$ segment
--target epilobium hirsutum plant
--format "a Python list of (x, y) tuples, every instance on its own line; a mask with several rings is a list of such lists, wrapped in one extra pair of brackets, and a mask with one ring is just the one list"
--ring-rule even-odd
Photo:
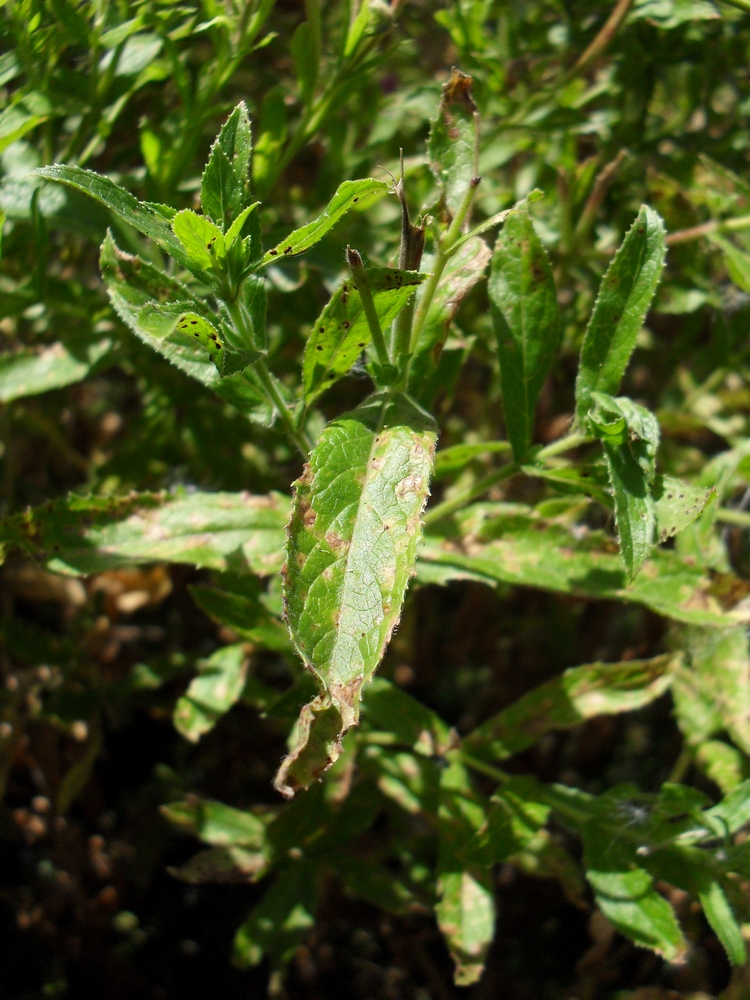
[[(746, 722), (725, 699), (713, 715), (694, 710), (747, 653), (741, 617), (716, 601), (702, 557), (712, 525), (714, 490), (658, 474), (658, 418), (638, 402), (616, 395), (664, 266), (665, 235), (660, 216), (644, 205), (606, 271), (582, 341), (573, 423), (566, 436), (542, 448), (533, 440), (537, 400), (561, 342), (561, 323), (553, 271), (530, 210), (536, 194), (471, 228), (471, 209), (478, 187), (479, 124), (468, 76), (454, 70), (432, 124), (427, 155), (437, 183), (437, 201), (416, 223), (410, 216), (404, 182), (368, 178), (343, 182), (321, 215), (266, 250), (250, 180), (252, 130), (243, 104), (233, 111), (212, 148), (201, 182), (201, 212), (141, 202), (108, 178), (71, 166), (45, 166), (37, 175), (84, 191), (154, 243), (173, 262), (167, 267), (123, 251), (108, 233), (101, 250), (101, 270), (116, 312), (140, 339), (256, 423), (280, 423), (302, 466), (290, 500), (278, 494), (166, 494), (62, 501), (5, 523), (4, 540), (41, 554), (53, 570), (88, 574), (125, 562), (172, 560), (219, 571), (222, 586), (193, 588), (198, 606), (256, 646), (301, 658), (308, 670), (285, 696), (249, 678), (242, 643), (225, 646), (206, 661), (175, 709), (175, 725), (195, 741), (244, 694), (264, 713), (288, 723), (305, 699), (274, 784), (292, 804), (246, 812), (197, 798), (173, 803), (166, 814), (210, 846), (176, 873), (190, 881), (227, 878), (227, 871), (255, 880), (274, 870), (278, 877), (236, 936), (237, 961), (287, 960), (310, 926), (326, 871), (334, 869), (348, 891), (395, 912), (433, 904), (462, 985), (478, 979), (494, 928), (493, 864), (507, 860), (560, 881), (569, 897), (582, 900), (581, 866), (546, 827), (551, 816), (583, 842), (583, 869), (600, 908), (619, 931), (670, 960), (686, 954), (686, 939), (671, 905), (654, 887), (659, 878), (696, 895), (733, 964), (746, 956), (739, 921), (748, 910), (735, 876), (750, 877), (749, 851), (733, 837), (750, 818), (749, 785), (722, 772), (723, 800), (713, 806), (701, 792), (672, 781), (656, 796), (622, 785), (599, 795), (508, 774), (497, 766), (553, 730), (568, 728), (591, 716), (640, 709), (672, 687), (678, 723), (692, 745), (723, 729), (745, 750), (750, 744)], [(375, 674), (400, 615), (410, 577), (423, 583), (468, 579), (490, 585), (519, 584), (590, 599), (616, 599), (644, 606), (672, 621), (676, 651), (649, 659), (576, 666), (461, 737), (428, 708)], [(366, 247), (346, 247), (346, 274), (309, 333), (295, 385), (278, 378), (266, 335), (266, 267), (309, 250), (347, 213), (393, 193), (401, 202), (401, 237), (398, 267), (367, 266)], [(489, 267), (488, 287), (508, 441), (457, 445), (436, 455), (435, 397), (455, 380), (467, 346), (447, 343), (451, 321), (462, 300)], [(511, 452), (508, 462), (423, 513), (433, 473), (444, 476), (492, 450)], [(332, 384), (364, 364), (373, 390), (358, 407), (324, 424), (318, 403)], [(518, 475), (545, 481), (559, 497), (540, 506), (478, 501), (493, 486)], [(384, 812), (390, 819), (388, 852), (363, 862), (347, 852)], [(619, 545), (583, 516), (596, 507), (613, 514)], [(282, 571), (286, 633), (276, 592), (257, 583)], [(688, 548), (655, 547), (685, 528)], [(499, 229), (493, 250), (483, 237)]]

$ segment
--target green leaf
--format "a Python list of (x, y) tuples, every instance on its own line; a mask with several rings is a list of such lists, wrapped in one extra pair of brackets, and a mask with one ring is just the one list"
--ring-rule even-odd
[(31, 92), (6, 108), (0, 115), (0, 153), (48, 118), (52, 110), (48, 100), (43, 94), (36, 92)]
[(632, 851), (609, 832), (592, 823), (584, 825), (584, 839), (586, 876), (595, 892), (597, 902), (603, 913), (619, 931), (637, 943), (655, 951), (669, 961), (674, 961), (684, 954), (687, 946), (672, 907), (654, 888), (652, 876), (643, 868), (632, 866)]
[(40, 394), (81, 381), (112, 352), (113, 343), (110, 338), (103, 338), (87, 345), (77, 352), (58, 342), (38, 350), (25, 350), (0, 355), (0, 402), (7, 403), (19, 398)]
[(242, 968), (257, 966), (265, 955), (270, 955), (275, 964), (282, 964), (290, 959), (299, 945), (307, 937), (314, 923), (314, 916), (319, 894), (319, 877), (313, 862), (304, 860), (292, 864), (283, 871), (237, 932), (234, 942), (234, 962)]
[(444, 201), (451, 215), (455, 215), (473, 179), (478, 175), (478, 112), (472, 96), (472, 78), (454, 67), (449, 81), (444, 84), (437, 117), (432, 122), (428, 145), (428, 153), (431, 169), (440, 186)]
[(286, 612), (292, 638), (302, 658), (318, 680), (322, 693), (302, 710), (293, 745), (276, 778), (276, 787), (288, 796), (301, 787), (307, 787), (340, 755), (342, 735), (358, 722), (360, 693), (375, 671), (400, 614), (421, 533), (421, 513), (428, 494), (436, 436), (433, 420), (405, 397), (382, 395), (373, 396), (356, 410), (331, 422), (320, 436), (303, 476), (296, 482), (284, 582)]
[(555, 285), (547, 254), (526, 211), (510, 212), (495, 245), (488, 287), (494, 326), (497, 339), (506, 426), (516, 461), (522, 462), (532, 438), (537, 400), (561, 336)]
[(379, 731), (390, 734), (399, 742), (409, 747), (419, 754), (429, 757), (443, 755), (455, 743), (455, 733), (436, 713), (398, 687), (380, 677), (373, 677), (363, 696), (362, 710), (365, 729), (372, 731)]
[(319, 60), (320, 53), (316, 49), (314, 43), (315, 33), (308, 22), (301, 22), (295, 30), (290, 43), (290, 50), (294, 63), (295, 73), (299, 86), (300, 97), (305, 104), (309, 103), (314, 95), (315, 86), (317, 81)]
[(603, 448), (614, 499), (616, 521), (620, 550), (626, 569), (628, 580), (632, 581), (639, 572), (650, 553), (653, 545), (656, 520), (653, 501), (645, 474), (634, 457), (628, 445), (613, 446), (605, 442)]
[(189, 884), (198, 885), (209, 883), (236, 884), (245, 884), (258, 881), (267, 871), (267, 863), (264, 855), (236, 846), (208, 848), (199, 852), (182, 865), (166, 867), (169, 874)]
[(730, 628), (714, 629), (686, 628), (682, 630), (681, 639), (687, 654), (685, 663), (675, 676), (674, 695), (677, 721), (690, 743), (698, 746), (703, 740), (725, 729), (732, 739), (746, 754), (750, 754), (750, 655), (745, 627), (741, 624)]
[(461, 850), (485, 823), (488, 809), (485, 802), (472, 788), (468, 772), (458, 759), (449, 757), (440, 779), (440, 797), (438, 817), (438, 900), (436, 906), (437, 921), (455, 964), (455, 983), (460, 986), (469, 986), (481, 977), (487, 952), (494, 935), (495, 909), (490, 867), (466, 863), (461, 860)]
[(716, 497), (716, 487), (707, 488), (694, 486), (674, 477), (663, 475), (656, 477), (653, 491), (658, 539), (663, 542), (683, 530), (696, 520)]
[(709, 884), (698, 890), (698, 898), (708, 921), (722, 944), (732, 965), (737, 966), (744, 965), (747, 957), (746, 948), (741, 929), (720, 884), (715, 880), (711, 880)]
[(723, 237), (713, 234), (709, 239), (722, 250), (725, 264), (730, 278), (737, 287), (746, 293), (750, 292), (750, 255)]
[(316, 219), (292, 233), (275, 247), (267, 252), (261, 261), (264, 266), (279, 258), (297, 255), (303, 253), (320, 241), (346, 213), (356, 206), (361, 208), (389, 191), (388, 183), (370, 178), (360, 180), (344, 181), (339, 187), (322, 214)]
[(650, 488), (655, 476), (655, 458), (659, 440), (659, 427), (657, 418), (649, 411), (624, 397), (615, 399), (603, 393), (591, 392), (590, 399), (594, 406), (587, 416), (588, 424), (595, 435), (601, 438), (612, 492), (621, 554), (630, 580), (634, 578), (651, 552), (656, 524), (655, 507)]
[(491, 800), (492, 806), (485, 821), (464, 850), (464, 855), (487, 867), (505, 861), (518, 852), (530, 847), (539, 835), (547, 821), (551, 810), (549, 806), (535, 801), (534, 796), (526, 794), (527, 778), (514, 777), (496, 791)]
[(23, 550), (56, 572), (87, 575), (122, 566), (150, 562), (178, 562), (212, 569), (266, 575), (277, 573), (282, 565), (285, 536), (284, 529), (288, 516), (288, 499), (279, 494), (256, 496), (244, 493), (196, 493), (184, 494), (134, 494), (123, 497), (77, 497), (56, 501), (0, 521), (0, 543)]
[(646, 19), (665, 30), (672, 29), (686, 22), (719, 19), (721, 15), (714, 5), (706, 0), (636, 0), (632, 10), (628, 16), (629, 21)]
[[(370, 326), (365, 315), (360, 294), (351, 280), (346, 280), (334, 293), (315, 324), (306, 345), (303, 362), (303, 382), (306, 406), (316, 399), (340, 377), (346, 374), (371, 340)], [(380, 326), (384, 330), (395, 318), (427, 275), (392, 268), (368, 268), (366, 272)]]
[[(247, 366), (258, 356), (253, 352), (236, 351), (222, 343), (214, 326), (206, 317), (204, 304), (191, 296), (187, 288), (146, 262), (119, 249), (109, 233), (101, 248), (100, 265), (110, 299), (118, 315), (140, 339), (180, 369), (210, 388), (248, 417), (267, 424), (273, 420), (273, 412), (252, 368)], [(187, 315), (198, 322), (194, 327), (188, 322), (185, 329), (177, 329)], [(198, 337), (190, 334), (191, 329), (198, 333)]]
[(190, 210), (186, 209), (177, 213), (171, 223), (173, 232), (177, 236), (190, 258), (199, 269), (210, 270), (213, 266), (215, 259), (223, 259), (225, 255), (225, 248), (223, 236), (221, 230), (206, 217), (200, 215)]
[(731, 611), (724, 612), (712, 592), (712, 579), (692, 561), (684, 561), (671, 551), (656, 548), (636, 580), (627, 585), (620, 555), (613, 548), (611, 539), (597, 531), (585, 531), (542, 518), (521, 505), (476, 504), (429, 528), (417, 567), (419, 579), (424, 582), (444, 583), (456, 579), (470, 579), (492, 583), (503, 582), (592, 598), (621, 600), (642, 604), (667, 617), (693, 624), (726, 626), (735, 621)]
[(192, 795), (187, 799), (161, 806), (160, 811), (170, 822), (199, 838), (205, 843), (217, 846), (238, 846), (261, 850), (265, 845), (267, 821), (251, 812), (239, 810), (217, 801)]
[(437, 451), (435, 465), (435, 480), (445, 478), (462, 470), (472, 461), (480, 457), (507, 452), (510, 448), (509, 443), (504, 441), (486, 441), (474, 443), (459, 444)]
[(720, 788), (723, 793), (727, 793), (733, 790), (750, 776), (750, 763), (745, 756), (739, 750), (722, 740), (705, 740), (697, 747), (695, 761), (698, 767)]
[(51, 181), (62, 183), (89, 195), (124, 221), (152, 240), (179, 264), (199, 279), (211, 285), (215, 284), (215, 278), (197, 265), (172, 230), (169, 223), (175, 214), (170, 210), (162, 211), (162, 207), (139, 201), (129, 192), (106, 177), (91, 171), (59, 164), (35, 169), (34, 174)]
[(293, 649), (287, 630), (278, 619), (272, 616), (257, 597), (251, 597), (246, 594), (202, 586), (189, 587), (194, 602), (208, 615), (220, 624), (228, 626), (242, 638), (259, 646), (283, 653), (292, 653)]
[(681, 657), (673, 655), (663, 655), (647, 660), (631, 660), (613, 664), (595, 663), (569, 669), (559, 677), (539, 686), (470, 733), (464, 740), (464, 748), (474, 755), (490, 760), (503, 760), (536, 743), (548, 731), (573, 727), (587, 718), (636, 710), (658, 698), (670, 687), (672, 670)]
[(344, 58), (347, 58), (354, 53), (363, 37), (369, 23), (370, 9), (370, 0), (359, 0), (359, 8), (356, 16), (352, 20), (348, 31), (344, 48)]
[(250, 183), (249, 178), (252, 149), (252, 134), (246, 106), (242, 101), (228, 117), (211, 149), (201, 182), (201, 202), (204, 213), (225, 232), (247, 207), (250, 196)]
[(576, 388), (576, 409), (579, 421), (583, 420), (591, 404), (591, 393), (595, 391), (612, 394), (616, 392), (635, 345), (637, 336), (660, 279), (665, 257), (665, 228), (659, 215), (647, 206), (643, 206), (603, 278), (593, 312), (584, 337)]
[(209, 658), (199, 663), (199, 673), (191, 682), (185, 695), (178, 699), (173, 716), (174, 727), (188, 740), (195, 742), (214, 727), (216, 723), (239, 699), (244, 687), (247, 670), (247, 657), (242, 644), (221, 648)]
[(474, 238), (465, 243), (448, 261), (430, 306), (411, 362), (409, 376), (409, 390), (422, 405), (428, 406), (433, 401), (425, 395), (430, 378), (440, 360), (452, 323), (464, 298), (482, 278), (491, 256), (491, 251), (484, 241)]

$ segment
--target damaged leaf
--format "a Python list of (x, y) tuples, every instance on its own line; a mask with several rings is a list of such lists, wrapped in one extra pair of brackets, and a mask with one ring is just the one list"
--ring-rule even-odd
[(376, 669), (398, 620), (421, 534), (421, 513), (427, 498), (437, 430), (430, 417), (403, 395), (377, 394), (350, 413), (331, 422), (320, 437), (302, 477), (296, 482), (284, 582), (286, 613), (292, 638), (303, 660), (319, 682), (320, 694), (302, 710), (289, 752), (276, 778), (276, 787), (287, 796), (312, 783), (340, 755), (343, 734), (359, 720), (360, 692)]

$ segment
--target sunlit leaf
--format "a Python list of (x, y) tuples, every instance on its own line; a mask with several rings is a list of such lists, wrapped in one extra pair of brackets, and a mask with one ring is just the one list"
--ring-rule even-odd
[(188, 740), (196, 742), (207, 732), (211, 730), (219, 719), (239, 700), (244, 686), (247, 669), (247, 657), (242, 644), (221, 648), (208, 659), (199, 663), (199, 673), (191, 682), (185, 694), (177, 700), (173, 716), (175, 728)]
[(436, 436), (433, 420), (403, 396), (375, 395), (356, 410), (330, 423), (319, 439), (303, 475), (296, 483), (285, 574), (286, 613), (294, 643), (319, 682), (321, 694), (302, 710), (292, 748), (276, 778), (276, 787), (288, 795), (312, 782), (340, 755), (342, 735), (358, 721), (360, 692), (376, 670), (399, 616), (421, 533), (421, 513), (428, 494)]
[(293, 232), (275, 247), (267, 252), (261, 262), (266, 265), (278, 259), (303, 253), (320, 241), (347, 212), (356, 207), (364, 207), (374, 199), (388, 192), (389, 186), (387, 182), (369, 178), (344, 182), (339, 187), (324, 211), (318, 218)]
[[(341, 376), (347, 373), (371, 340), (370, 328), (363, 309), (361, 297), (352, 280), (346, 280), (334, 293), (314, 325), (306, 345), (303, 361), (303, 381), (306, 402), (308, 406)], [(366, 273), (377, 315), (383, 330), (393, 321), (426, 276), (418, 273), (391, 268), (369, 268)]]
[(455, 214), (471, 182), (477, 174), (478, 144), (478, 112), (472, 96), (472, 78), (454, 67), (449, 81), (444, 85), (437, 117), (433, 120), (428, 145), (428, 152), (431, 168), (440, 185), (446, 205), (451, 214)]
[(615, 395), (634, 348), (637, 336), (660, 279), (665, 257), (665, 232), (662, 220), (651, 208), (643, 206), (602, 280), (594, 309), (584, 338), (576, 387), (576, 409), (579, 420), (583, 420), (590, 407), (592, 391)]
[(279, 572), (282, 561), (289, 500), (277, 493), (259, 497), (241, 493), (193, 493), (180, 494), (135, 494), (123, 497), (77, 497), (56, 501), (0, 521), (0, 542), (8, 548), (17, 547), (42, 560), (51, 570), (75, 574), (89, 574), (124, 565), (158, 561), (186, 563), (207, 568), (267, 574)]
[(529, 747), (551, 730), (569, 728), (595, 716), (631, 711), (640, 708), (661, 696), (671, 684), (671, 670), (679, 660), (679, 656), (664, 655), (648, 660), (631, 660), (613, 664), (595, 663), (566, 670), (560, 677), (539, 686), (470, 733), (464, 740), (464, 746), (470, 753), (489, 759), (501, 760)]
[(561, 336), (555, 285), (547, 255), (527, 211), (510, 212), (495, 245), (488, 288), (498, 348), (506, 427), (516, 461), (522, 461), (532, 438), (537, 400)]

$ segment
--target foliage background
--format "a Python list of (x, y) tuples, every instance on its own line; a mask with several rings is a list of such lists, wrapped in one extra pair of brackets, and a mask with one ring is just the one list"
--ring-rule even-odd
[[(547, 195), (532, 211), (551, 256), (564, 318), (564, 342), (540, 399), (535, 440), (549, 442), (563, 434), (572, 413), (577, 354), (601, 275), (643, 201), (659, 209), (671, 234), (703, 226), (702, 233), (672, 241), (665, 277), (622, 389), (660, 414), (664, 470), (698, 481), (709, 459), (747, 448), (750, 251), (742, 217), (750, 210), (748, 175), (748, 15), (743, 5), (686, 0), (648, 0), (616, 6), (626, 15), (608, 45), (590, 50), (613, 10), (612, 3), (478, 0), (373, 4), (355, 60), (341, 53), (356, 10), (346, 3), (325, 3), (318, 37), (299, 3), (204, 3), (8, 0), (2, 6), (0, 204), (5, 213), (0, 294), (1, 503), (5, 515), (75, 492), (110, 497), (136, 489), (287, 490), (299, 471), (297, 457), (275, 431), (253, 426), (136, 341), (113, 315), (98, 275), (97, 248), (111, 219), (83, 198), (27, 178), (34, 167), (59, 160), (106, 172), (143, 198), (192, 207), (209, 145), (232, 106), (245, 99), (255, 126), (255, 177), (267, 245), (318, 212), (342, 180), (395, 169), (404, 148), (411, 205), (428, 207), (435, 191), (423, 152), (429, 123), (452, 64), (472, 74), (483, 126), (477, 217), (492, 215), (539, 187)], [(230, 965), (233, 933), (263, 892), (257, 884), (187, 885), (168, 873), (195, 855), (195, 841), (175, 830), (159, 807), (194, 793), (242, 807), (275, 802), (270, 781), (285, 747), (286, 726), (260, 718), (250, 692), (196, 745), (175, 731), (171, 714), (200, 661), (237, 637), (197, 609), (188, 587), (210, 581), (210, 573), (176, 565), (102, 572), (80, 582), (11, 555), (3, 568), (3, 719), (0, 739), (3, 953), (2, 996), (171, 997), (198, 988), (238, 996), (274, 996), (454, 997), (450, 960), (428, 909), (415, 906), (395, 917), (353, 898), (330, 876), (313, 927), (295, 953), (286, 979), (266, 965), (243, 971)], [(464, 732), (571, 665), (655, 656), (675, 643), (665, 620), (639, 606), (555, 596), (535, 589), (462, 583), (414, 590), (382, 672)], [(671, 967), (615, 935), (574, 891), (506, 865), (498, 873), (499, 920), (485, 976), (469, 995), (480, 997), (742, 997), (747, 987), (684, 892), (669, 890), (691, 938), (691, 961)], [(649, 791), (686, 776), (713, 796), (717, 785), (683, 747), (667, 696), (635, 714), (595, 717), (566, 733), (552, 733), (513, 761), (515, 770), (597, 793), (628, 780)], [(394, 199), (347, 219), (309, 255), (270, 274), (271, 347), (278, 371), (291, 373), (309, 330), (343, 268), (342, 247), (349, 241), (379, 265), (394, 259), (400, 226)], [(487, 292), (479, 286), (461, 306), (452, 343), (472, 348), (455, 386), (438, 397), (442, 447), (505, 437)], [(724, 519), (711, 557), (737, 602), (747, 594), (748, 550), (741, 504), (748, 474), (739, 460), (725, 486)], [(495, 468), (492, 454), (437, 482), (436, 500), (466, 488)], [(355, 376), (322, 401), (327, 417), (357, 403), (367, 385)], [(534, 503), (546, 498), (541, 483), (514, 480), (491, 498)], [(261, 652), (256, 670), (265, 683), (284, 687), (290, 669), (278, 655)], [(356, 843), (363, 859), (378, 854), (378, 824)], [(746, 778), (748, 758), (737, 750), (731, 765)], [(119, 227), (122, 244), (135, 246), (133, 233)]]

